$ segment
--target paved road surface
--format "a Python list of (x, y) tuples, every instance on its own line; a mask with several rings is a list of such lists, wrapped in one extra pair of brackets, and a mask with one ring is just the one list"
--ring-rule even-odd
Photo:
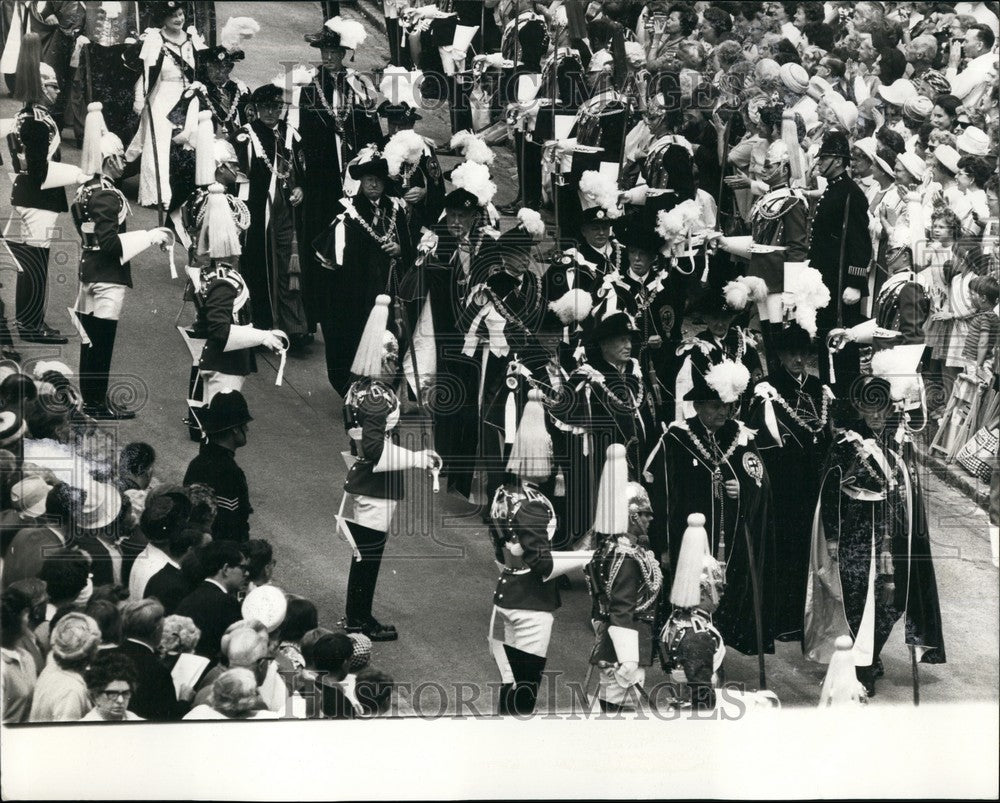
[[(265, 364), (245, 388), (255, 420), (250, 426), (249, 445), (237, 455), (249, 478), (253, 505), (252, 533), (272, 540), (277, 554), (276, 584), (316, 601), (322, 624), (331, 627), (342, 614), (349, 551), (334, 535), (332, 521), (341, 493), (345, 466), (338, 452), (347, 448), (338, 398), (327, 385), (320, 343), (309, 359), (289, 362), (284, 387), (274, 388), (274, 372)], [(398, 517), (405, 529), (388, 544), (376, 605), (376, 615), (397, 626), (402, 636), (397, 643), (376, 645), (373, 663), (407, 683), (471, 684), (463, 694), (466, 701), (480, 693), (479, 710), (489, 710), (487, 684), (499, 680), (485, 645), (496, 573), (486, 530), (469, 504), (446, 495), (433, 496), (422, 477), (407, 488), (408, 498)], [(985, 515), (969, 501), (934, 480), (928, 486), (949, 661), (948, 666), (921, 667), (924, 702), (997, 700), (997, 573), (989, 562)], [(120, 425), (121, 441), (144, 439), (158, 450), (157, 476), (178, 480), (196, 451), (181, 424), (189, 361), (174, 327), (182, 290), (181, 280), (171, 281), (161, 254), (149, 252), (133, 262), (135, 289), (130, 293), (120, 327), (115, 371), (141, 376), (144, 403), (138, 420)], [(263, 29), (234, 73), (254, 88), (280, 71), (279, 61), (314, 59), (318, 53), (304, 44), (301, 36), (322, 23), (318, 2), (255, 3), (250, 10)], [(590, 647), (589, 602), (581, 576), (575, 579), (557, 616), (547, 667), (562, 674), (555, 681), (559, 706), (571, 699), (564, 681), (583, 682)], [(804, 662), (794, 645), (779, 645), (778, 654), (767, 659), (769, 685), (787, 705), (815, 703), (824, 670)], [(49, 322), (69, 331), (65, 310), (75, 295), (78, 243), (68, 214), (59, 219), (65, 235), (53, 247)], [(885, 651), (886, 677), (879, 683), (877, 703), (908, 702), (911, 694), (908, 660), (899, 628)], [(353, 65), (360, 69), (383, 66), (389, 54), (383, 38), (373, 31)], [(756, 660), (729, 653), (726, 678), (756, 688)], [(514, 197), (509, 154), (501, 150), (496, 171), (501, 203)], [(420, 130), (440, 142), (448, 135), (446, 114), (426, 113)], [(155, 226), (154, 214), (135, 206), (130, 228)], [(59, 348), (23, 346), (23, 354), (33, 359), (59, 356)], [(246, 4), (219, 2), (219, 20), (248, 11)], [(438, 694), (431, 688), (421, 699), (432, 713), (438, 708)], [(79, 343), (73, 342), (60, 355), (75, 367)], [(17, 109), (7, 96), (0, 103), (0, 115), (10, 117)], [(10, 182), (4, 172), (0, 188), (6, 206)], [(79, 153), (67, 147), (64, 159), (77, 162)], [(448, 692), (448, 710), (454, 710), (457, 694)], [(419, 441), (422, 433), (408, 429), (407, 436)], [(649, 678), (659, 682), (663, 675), (655, 668)]]

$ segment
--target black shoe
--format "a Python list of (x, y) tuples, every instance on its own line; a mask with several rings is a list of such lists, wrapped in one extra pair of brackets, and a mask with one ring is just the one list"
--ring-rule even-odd
[(22, 356), (18, 351), (11, 346), (3, 345), (5, 346), (0, 347), (0, 351), (2, 351), (2, 359), (9, 360), (19, 363), (21, 362)]
[(84, 414), (95, 420), (103, 421), (114, 420), (130, 420), (136, 418), (136, 412), (107, 404), (100, 404), (98, 405), (84, 405), (83, 410)]
[(874, 674), (874, 679), (883, 678), (885, 673), (883, 664), (880, 658), (877, 658), (873, 664)]
[(344, 623), (343, 628), (349, 633), (362, 633), (374, 642), (389, 641), (393, 641), (398, 639), (398, 633), (393, 625), (384, 625), (372, 617), (365, 622), (360, 624), (350, 622), (346, 620), (342, 620)]
[(19, 324), (18, 327), (20, 336), (23, 341), (31, 343), (50, 344), (64, 344), (68, 343), (68, 338), (63, 335), (59, 331), (44, 324), (38, 328), (30, 327), (24, 327)]
[(857, 679), (864, 686), (867, 696), (870, 698), (875, 696), (875, 685), (876, 671), (874, 667), (870, 666), (868, 667), (856, 667), (856, 673)]

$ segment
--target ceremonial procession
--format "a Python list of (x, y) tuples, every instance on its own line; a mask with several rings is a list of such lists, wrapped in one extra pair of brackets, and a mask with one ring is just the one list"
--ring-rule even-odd
[[(3, 2), (0, 35), (3, 226), (0, 247), (0, 510), (4, 726), (39, 723), (200, 721), (487, 717), (531, 728), (534, 718), (730, 720), (801, 709), (909, 708), (996, 700), (998, 661), (1000, 342), (1000, 9), (995, 2), (694, 2), (659, 0), (366, 0), (354, 2)], [(3, 728), (11, 743), (31, 729)]]

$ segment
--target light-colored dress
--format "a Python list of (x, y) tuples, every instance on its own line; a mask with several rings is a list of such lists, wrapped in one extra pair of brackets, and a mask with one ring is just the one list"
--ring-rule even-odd
[(951, 310), (955, 316), (952, 322), (952, 326), (945, 357), (946, 366), (952, 368), (965, 369), (967, 365), (963, 353), (969, 329), (969, 320), (977, 310), (972, 298), (970, 285), (976, 274), (971, 271), (956, 275), (951, 281), (950, 290), (950, 298)]
[[(139, 129), (128, 148), (125, 159), (130, 162), (141, 154), (141, 168), (137, 202), (142, 206), (169, 205), (171, 199), (170, 178), (170, 146), (175, 129), (168, 116), (180, 99), (188, 81), (175, 57), (194, 68), (194, 50), (204, 48), (204, 41), (190, 29), (187, 39), (180, 45), (164, 40), (159, 30), (149, 30), (140, 55), (146, 75), (159, 60), (161, 66), (155, 85), (148, 89), (148, 108), (143, 109)], [(140, 78), (137, 87), (137, 94), (141, 94), (145, 76)], [(157, 191), (157, 164), (159, 172), (159, 195)], [(150, 120), (154, 126), (150, 135)]]

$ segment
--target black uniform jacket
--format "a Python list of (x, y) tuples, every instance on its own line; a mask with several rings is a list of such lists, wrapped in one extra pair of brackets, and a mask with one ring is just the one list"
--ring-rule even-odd
[(132, 287), (130, 263), (121, 264), (122, 246), (118, 235), (127, 229), (124, 222), (127, 204), (123, 195), (106, 179), (99, 177), (81, 186), (77, 192), (72, 208), (74, 221), (81, 236), (83, 248), (80, 267), (80, 281), (84, 283), (111, 283)]

